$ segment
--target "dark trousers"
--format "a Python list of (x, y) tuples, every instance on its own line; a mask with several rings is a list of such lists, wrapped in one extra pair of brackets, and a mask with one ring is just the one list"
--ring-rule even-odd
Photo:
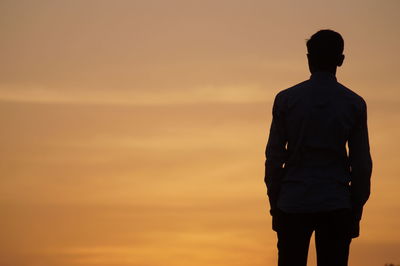
[(306, 266), (310, 239), (314, 231), (315, 233), (315, 241), (317, 257), (317, 266), (347, 266), (349, 250), (351, 239), (351, 214), (350, 210), (343, 209), (327, 212), (311, 213), (297, 214), (287, 213), (277, 210), (273, 217), (278, 237), (278, 266)]

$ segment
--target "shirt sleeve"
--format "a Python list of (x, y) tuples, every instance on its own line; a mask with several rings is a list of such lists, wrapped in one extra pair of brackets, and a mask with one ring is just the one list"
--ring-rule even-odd
[(370, 193), (370, 181), (372, 170), (372, 158), (371, 160), (367, 122), (367, 109), (365, 101), (363, 99), (361, 106), (361, 112), (356, 125), (350, 133), (348, 142), (350, 167), (351, 183), (351, 196), (353, 209), (356, 211), (357, 220), (361, 219), (362, 209), (369, 197)]
[(285, 116), (282, 107), (281, 99), (282, 94), (281, 93), (276, 96), (273, 106), (272, 115), (273, 116), (267, 145), (266, 146), (265, 154), (266, 158), (265, 163), (265, 174), (264, 181), (266, 185), (271, 209), (271, 214), (276, 208), (277, 200), (279, 193), (281, 180), (284, 168), (284, 164), (286, 160), (286, 153), (287, 155), (286, 145), (287, 141), (284, 123)]

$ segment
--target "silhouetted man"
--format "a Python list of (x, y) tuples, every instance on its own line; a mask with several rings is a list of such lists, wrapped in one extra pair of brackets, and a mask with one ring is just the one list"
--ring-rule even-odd
[(310, 79), (278, 93), (273, 104), (273, 118), (266, 150), (265, 177), (273, 221), (273, 229), (278, 233), (278, 266), (299, 266), (306, 265), (310, 238), (314, 231), (318, 266), (347, 266), (350, 241), (359, 235), (359, 223), (364, 205), (369, 197), (372, 165), (369, 149), (366, 102), (354, 92), (337, 82), (335, 75), (337, 67), (342, 65), (344, 58), (343, 52), (344, 42), (340, 34), (331, 30), (320, 30), (307, 41), (308, 62), (311, 75)]

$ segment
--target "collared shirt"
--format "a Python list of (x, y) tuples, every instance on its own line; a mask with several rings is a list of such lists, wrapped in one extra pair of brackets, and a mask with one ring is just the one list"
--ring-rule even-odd
[(297, 213), (315, 212), (346, 208), (362, 208), (370, 195), (370, 181), (372, 166), (369, 148), (366, 104), (363, 98), (339, 83), (333, 74), (326, 72), (317, 72), (312, 74), (310, 79), (278, 93), (275, 99), (273, 109), (273, 116), (268, 143), (266, 148), (265, 179), (271, 206), (271, 210), (278, 208), (286, 212)]

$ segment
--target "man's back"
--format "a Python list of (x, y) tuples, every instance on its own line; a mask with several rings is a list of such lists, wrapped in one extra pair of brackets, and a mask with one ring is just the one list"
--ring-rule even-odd
[[(274, 108), (278, 113), (276, 119), (283, 119), (277, 123), (285, 128), (287, 143), (287, 153), (286, 170), (281, 182), (281, 189), (277, 205), (282, 210), (289, 212), (305, 212), (326, 211), (343, 208), (351, 208), (350, 178), (350, 164), (346, 148), (346, 143), (351, 140), (352, 133), (361, 122), (365, 108), (365, 103), (362, 98), (336, 81), (335, 75), (326, 72), (316, 72), (306, 81), (283, 91), (277, 95)], [(275, 146), (269, 144), (269, 148)], [(368, 157), (361, 160), (368, 160)], [(364, 167), (368, 167), (367, 163)]]

